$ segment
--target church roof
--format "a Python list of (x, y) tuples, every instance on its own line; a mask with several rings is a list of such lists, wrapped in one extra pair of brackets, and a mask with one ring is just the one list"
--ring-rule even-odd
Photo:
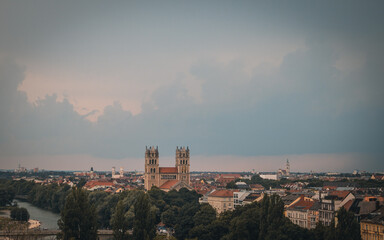
[(169, 173), (167, 174), (172, 173), (178, 173), (177, 167), (160, 167), (159, 170), (160, 173)]
[(215, 191), (214, 191), (210, 194), (208, 195), (211, 197), (233, 197), (233, 193), (239, 191), (231, 190), (217, 190)]
[(167, 181), (158, 188), (162, 189), (169, 189), (175, 185), (180, 181), (178, 180), (169, 180)]

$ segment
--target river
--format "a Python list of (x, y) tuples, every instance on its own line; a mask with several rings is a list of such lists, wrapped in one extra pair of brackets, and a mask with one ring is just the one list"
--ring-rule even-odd
[(30, 219), (38, 220), (41, 224), (40, 228), (43, 229), (47, 229), (54, 230), (58, 229), (57, 221), (59, 220), (60, 216), (59, 214), (46, 210), (39, 208), (27, 202), (26, 202), (19, 200), (13, 200), (17, 203), (19, 207), (23, 207), (27, 209), (30, 215)]

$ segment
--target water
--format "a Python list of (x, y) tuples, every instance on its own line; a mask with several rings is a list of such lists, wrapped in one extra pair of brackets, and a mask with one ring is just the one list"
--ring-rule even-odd
[(40, 228), (42, 229), (46, 228), (47, 229), (54, 230), (58, 229), (57, 221), (59, 220), (60, 216), (59, 214), (46, 210), (39, 208), (27, 202), (22, 201), (18, 200), (13, 200), (16, 201), (19, 207), (23, 207), (27, 209), (30, 215), (30, 219), (38, 220), (41, 224)]

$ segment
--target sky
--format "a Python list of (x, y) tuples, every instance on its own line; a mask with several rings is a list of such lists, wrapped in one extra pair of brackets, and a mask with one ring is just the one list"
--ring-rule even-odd
[(173, 166), (177, 145), (191, 148), (191, 171), (276, 171), (284, 166), (286, 159), (290, 159), (291, 171), (329, 171), (350, 172), (355, 169), (379, 172), (384, 170), (384, 13), (384, 1), (97, 1), (2, 0), (0, 4), (0, 169), (15, 169), (20, 163), (23, 167), (56, 170), (89, 170), (91, 166), (96, 170), (109, 170), (114, 166), (130, 171), (144, 169), (144, 152), (146, 146), (159, 146), (160, 166)]

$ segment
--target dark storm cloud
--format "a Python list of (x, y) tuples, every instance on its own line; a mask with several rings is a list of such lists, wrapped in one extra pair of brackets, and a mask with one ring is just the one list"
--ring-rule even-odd
[[(175, 145), (190, 145), (195, 154), (249, 156), (295, 154), (351, 153), (383, 154), (384, 88), (384, 19), (382, 2), (335, 1), (245, 2), (238, 4), (227, 2), (208, 2), (149, 4), (134, 2), (125, 3), (28, 1), (24, 2), (4, 1), (0, 4), (0, 130), (0, 151), (2, 156), (87, 154), (104, 158), (141, 157), (145, 145), (158, 144), (164, 149), (163, 155), (172, 155)], [(135, 69), (137, 61), (145, 63), (144, 73), (152, 74), (153, 80), (129, 79), (129, 86), (133, 89), (138, 85), (155, 89), (146, 97), (141, 97), (142, 112), (136, 115), (125, 109), (118, 98), (113, 104), (106, 106), (96, 122), (89, 121), (75, 110), (74, 104), (67, 98), (60, 100), (57, 94), (50, 94), (30, 104), (25, 93), (18, 89), (23, 82), (29, 65), (40, 64), (53, 71), (55, 66), (66, 66), (68, 70), (81, 71), (86, 77), (89, 72), (116, 74), (115, 64), (125, 69)], [(182, 75), (157, 85), (156, 69), (168, 62), (175, 62), (194, 54), (212, 51), (218, 55), (223, 49), (243, 53), (263, 38), (273, 41), (282, 37), (303, 39), (304, 44), (284, 55), (279, 63), (271, 67), (267, 73), (263, 71), (263, 64), (249, 68), (248, 58), (234, 57), (229, 61), (213, 58), (197, 57)], [(200, 99), (190, 96), (187, 81), (196, 81), (201, 89)], [(379, 157), (370, 159), (369, 167), (380, 165)], [(93, 81), (78, 77), (81, 81), (91, 85)], [(97, 84), (107, 87), (110, 83), (106, 80)], [(274, 48), (266, 40), (265, 47)], [(87, 87), (81, 95), (88, 96)], [(184, 80), (183, 75), (188, 75), (191, 79)], [(94, 114), (97, 110), (90, 110), (89, 114)]]

